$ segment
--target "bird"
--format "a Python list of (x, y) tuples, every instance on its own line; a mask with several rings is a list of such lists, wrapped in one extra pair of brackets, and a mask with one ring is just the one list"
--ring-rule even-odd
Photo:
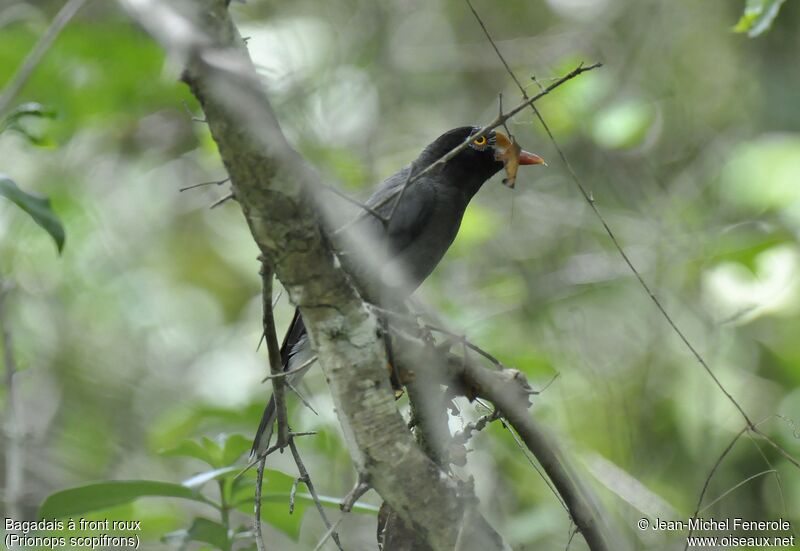
[[(479, 126), (461, 126), (445, 132), (424, 148), (414, 161), (382, 182), (364, 204), (369, 210), (345, 227), (347, 231), (335, 242), (337, 256), (354, 281), (363, 298), (368, 302), (388, 309), (405, 301), (433, 271), (455, 239), (468, 204), (486, 181), (505, 167), (508, 178), (503, 182), (513, 187), (518, 165), (545, 165), (544, 160), (537, 155), (521, 149), (512, 138), (497, 129), (482, 133)], [(280, 359), (288, 380), (292, 385), (303, 376), (314, 360), (300, 310), (296, 309), (280, 349)], [(258, 458), (268, 450), (276, 415), (276, 403), (272, 395), (265, 409), (253, 442), (251, 457)], [(419, 173), (471, 138), (469, 145), (446, 162), (410, 181), (409, 176)]]

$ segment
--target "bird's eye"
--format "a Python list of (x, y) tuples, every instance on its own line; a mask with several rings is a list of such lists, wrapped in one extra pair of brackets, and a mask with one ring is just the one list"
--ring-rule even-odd
[(473, 144), (477, 146), (483, 146), (487, 143), (487, 139), (484, 135), (480, 137), (473, 140)]

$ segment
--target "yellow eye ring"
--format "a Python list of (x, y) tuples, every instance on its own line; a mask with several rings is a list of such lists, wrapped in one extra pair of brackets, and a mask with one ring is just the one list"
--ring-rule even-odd
[(479, 146), (484, 146), (487, 142), (486, 136), (482, 136), (473, 140), (473, 144)]

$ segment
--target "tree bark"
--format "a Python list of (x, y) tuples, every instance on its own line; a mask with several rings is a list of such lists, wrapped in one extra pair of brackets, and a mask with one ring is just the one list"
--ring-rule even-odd
[(385, 367), (386, 361), (375, 317), (365, 305), (330, 251), (313, 198), (315, 188), (322, 179), (286, 141), (238, 32), (230, 20), (225, 0), (201, 0), (191, 3), (163, 3), (152, 0), (123, 0), (130, 11), (184, 67), (183, 78), (199, 101), (252, 234), (262, 254), (273, 268), (293, 303), (300, 308), (310, 339), (326, 375), (351, 457), (385, 501), (436, 550), (454, 550), (459, 540), (471, 542), (464, 549), (494, 550), (507, 548), (483, 517), (475, 517), (458, 493), (456, 486), (416, 444), (396, 406)]

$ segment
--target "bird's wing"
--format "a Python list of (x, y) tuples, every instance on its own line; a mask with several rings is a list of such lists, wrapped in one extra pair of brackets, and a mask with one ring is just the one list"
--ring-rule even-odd
[[(410, 167), (406, 167), (383, 182), (365, 204), (385, 217), (392, 217), (385, 227), (382, 221), (367, 212), (355, 225), (353, 230), (357, 232), (368, 232), (377, 239), (384, 239), (390, 256), (398, 256), (414, 242), (425, 227), (435, 207), (436, 191), (432, 181), (424, 177), (410, 185), (405, 191), (396, 209), (394, 205), (397, 197), (407, 180)], [(293, 357), (301, 352), (300, 348), (307, 346), (306, 330), (299, 309), (296, 309), (291, 323), (283, 341), (280, 352), (283, 370), (288, 370)], [(272, 433), (276, 412), (274, 395), (266, 407), (251, 450), (251, 455), (258, 456), (267, 450)]]
[[(402, 189), (408, 179), (408, 173), (412, 167), (406, 167), (383, 182), (366, 202), (366, 206), (373, 208), (382, 216), (391, 218), (386, 226), (373, 215), (366, 213), (360, 224), (359, 231), (371, 231), (374, 236), (386, 236), (390, 256), (398, 255), (416, 239), (425, 227), (434, 209), (436, 201), (436, 190), (430, 178), (423, 177), (409, 185), (403, 194)], [(401, 193), (400, 204), (393, 208)]]
[(305, 334), (305, 327), (299, 309), (295, 309), (293, 318), (286, 333), (280, 350), (281, 362), (284, 370), (286, 369), (290, 359), (294, 352), (294, 348), (296, 344)]

